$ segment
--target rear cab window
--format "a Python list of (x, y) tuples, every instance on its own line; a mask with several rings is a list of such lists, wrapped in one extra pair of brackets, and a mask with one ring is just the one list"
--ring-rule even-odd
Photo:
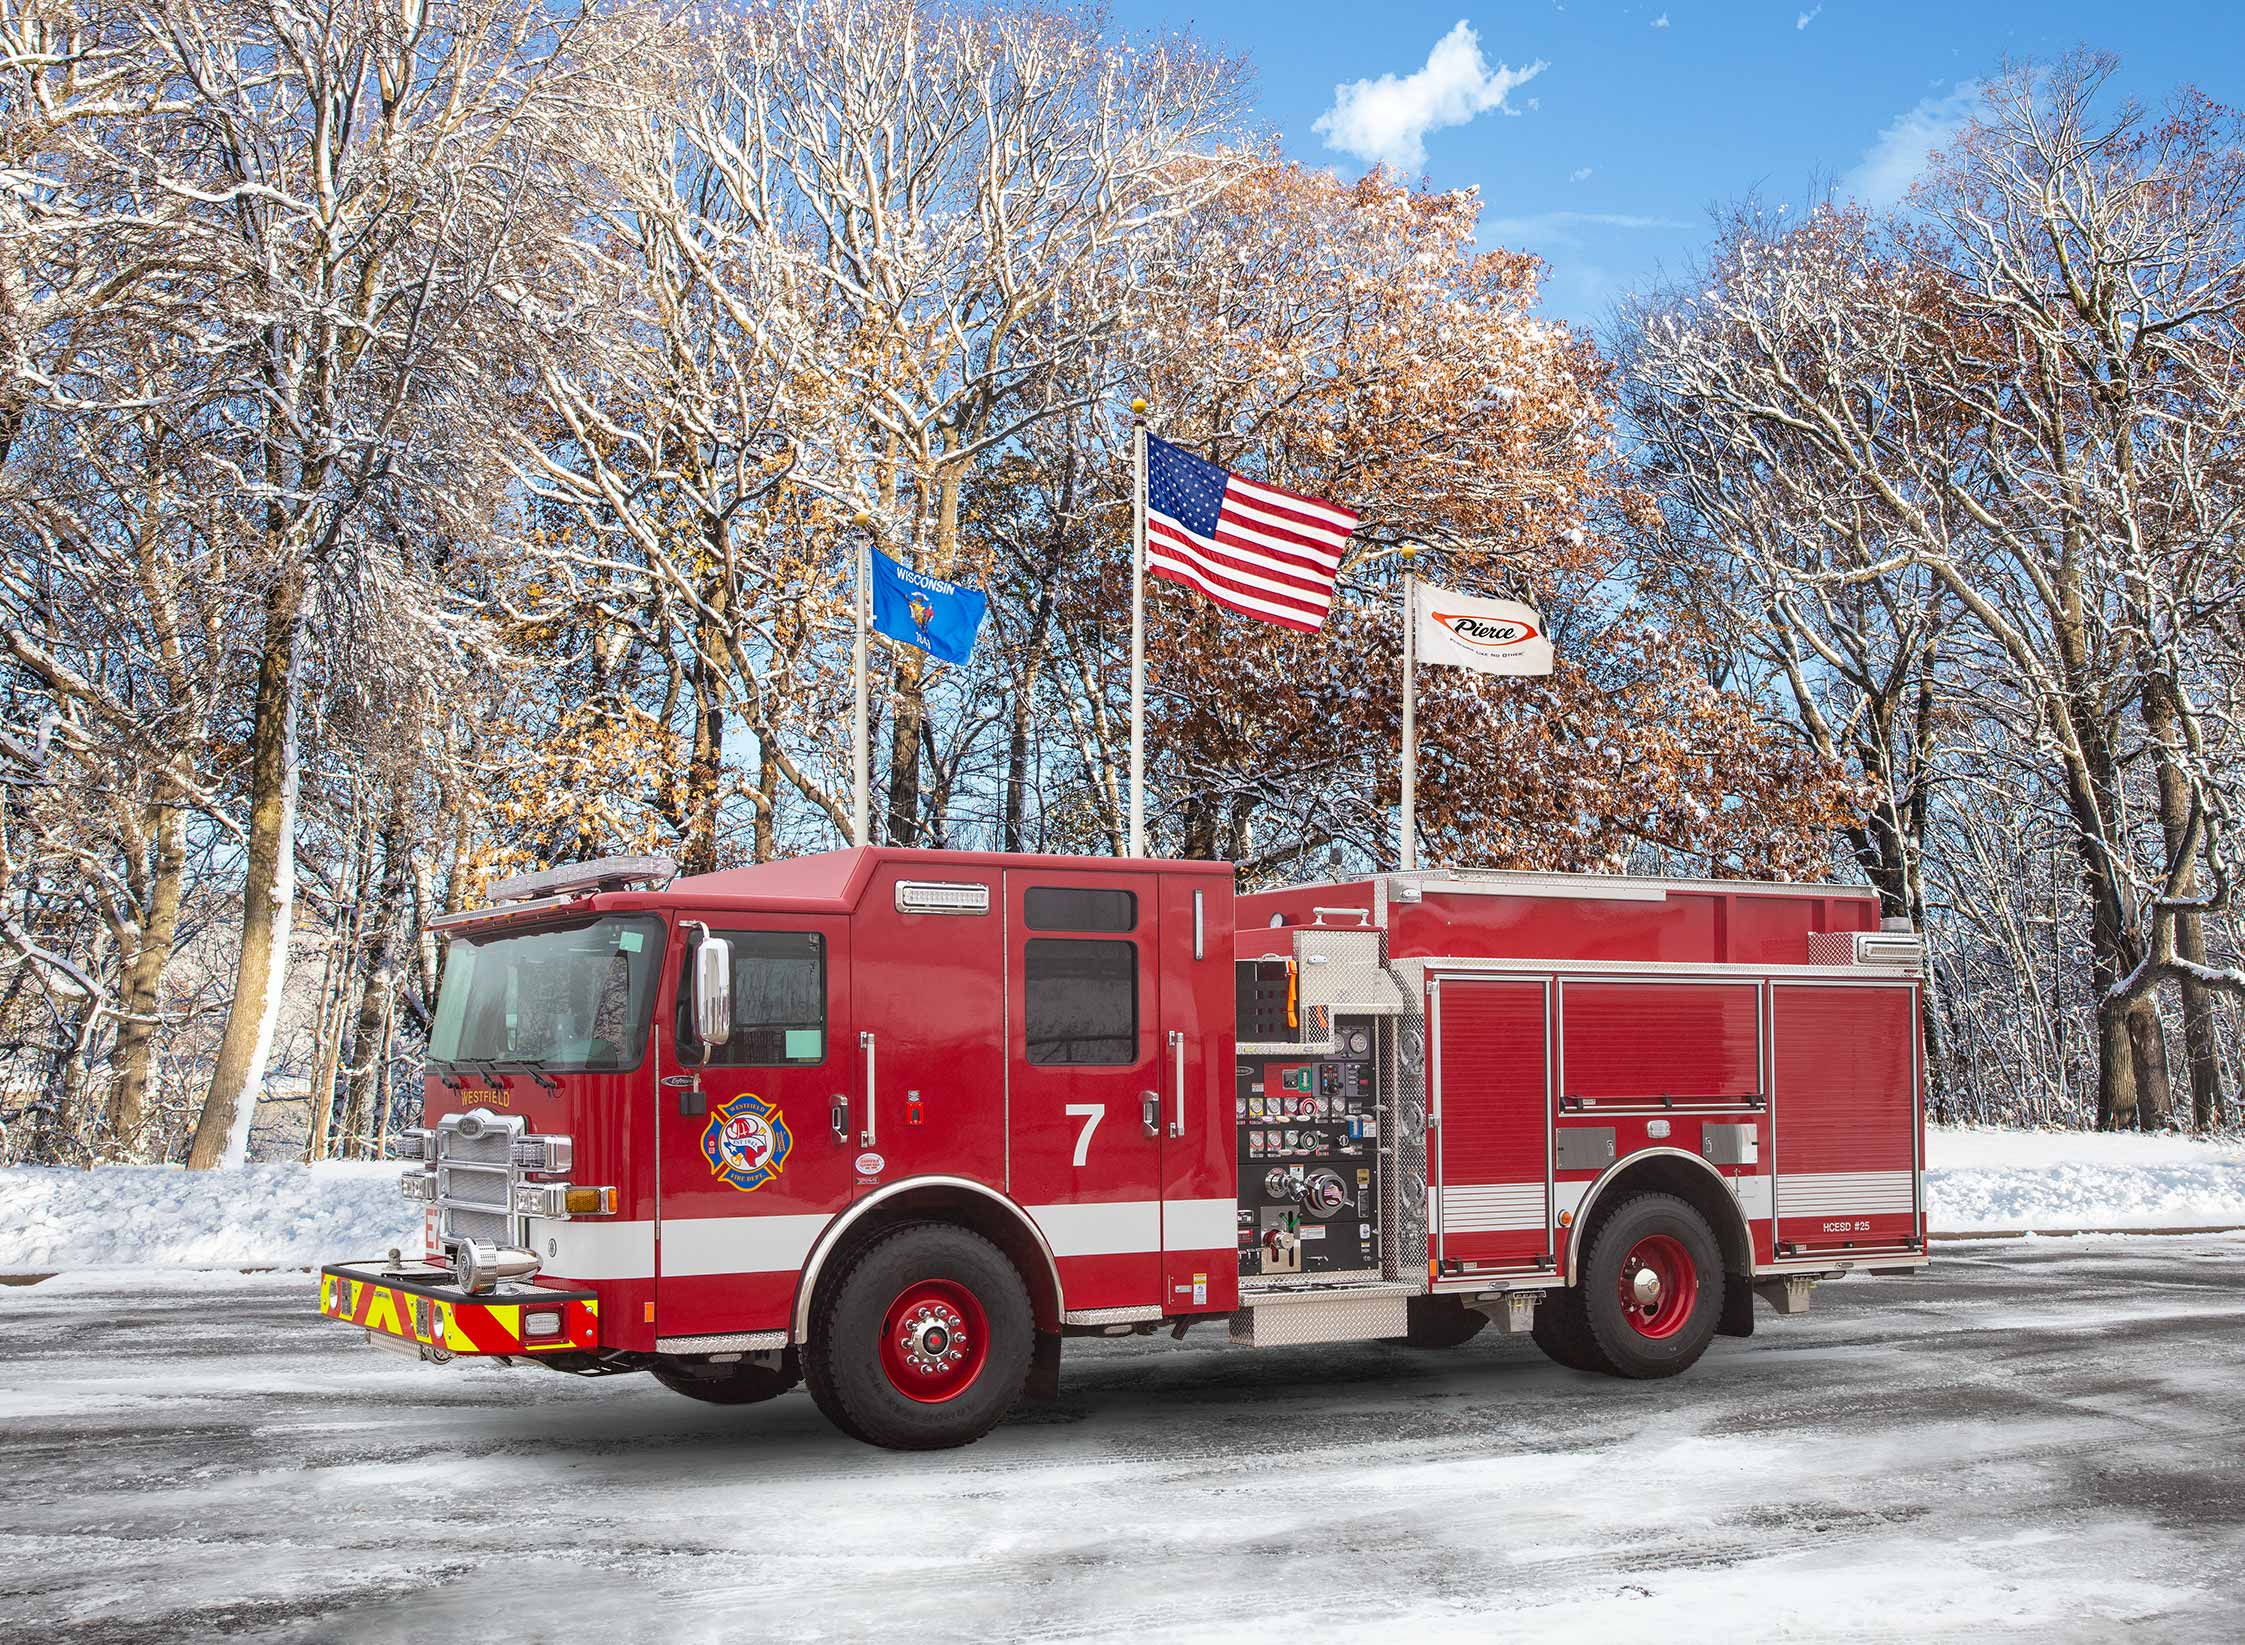
[[(1138, 950), (1133, 940), (1072, 935), (1030, 937), (1023, 944), (1025, 1060), (1040, 1066), (1128, 1066), (1139, 1061)], [(1024, 923), (1029, 930), (1069, 932), (1132, 932), (1137, 924), (1137, 895), (1129, 890), (1060, 886), (1029, 887), (1024, 896)]]

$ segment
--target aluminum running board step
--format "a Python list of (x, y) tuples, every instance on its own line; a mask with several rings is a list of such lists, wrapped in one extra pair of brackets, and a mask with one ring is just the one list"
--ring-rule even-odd
[(1414, 1290), (1398, 1284), (1339, 1286), (1314, 1291), (1302, 1289), (1251, 1291), (1243, 1289), (1241, 1308), (1230, 1317), (1229, 1338), (1234, 1344), (1262, 1347), (1369, 1340), (1402, 1335), (1407, 1328), (1407, 1300)]

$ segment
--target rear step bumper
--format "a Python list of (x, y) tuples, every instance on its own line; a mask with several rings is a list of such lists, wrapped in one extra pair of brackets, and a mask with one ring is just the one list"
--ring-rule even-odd
[(454, 1283), (448, 1270), (425, 1265), (396, 1266), (384, 1260), (327, 1265), (320, 1270), (320, 1312), (327, 1317), (365, 1328), (371, 1342), (437, 1362), (463, 1356), (509, 1357), (592, 1351), (598, 1347), (598, 1297), (591, 1291), (511, 1285), (480, 1293), (468, 1293)]

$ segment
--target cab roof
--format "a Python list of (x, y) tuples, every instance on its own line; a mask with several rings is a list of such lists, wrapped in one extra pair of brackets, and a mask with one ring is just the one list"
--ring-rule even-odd
[[(880, 846), (842, 849), (675, 879), (660, 892), (638, 893), (650, 907), (685, 900), (721, 906), (735, 904), (807, 912), (845, 912), (857, 907), (869, 882), (882, 867), (894, 864), (928, 876), (1001, 872), (1010, 869), (1066, 873), (1187, 873), (1232, 878), (1230, 863), (1158, 859), (945, 850)], [(625, 906), (622, 894), (615, 905)]]

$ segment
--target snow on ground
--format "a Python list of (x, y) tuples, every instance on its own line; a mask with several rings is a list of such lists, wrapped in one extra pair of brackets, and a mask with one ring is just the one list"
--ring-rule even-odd
[(1760, 1312), (1752, 1339), (1721, 1338), (1688, 1375), (1634, 1384), (1560, 1370), (1525, 1340), (1491, 1332), (1447, 1352), (1351, 1343), (1249, 1351), (1213, 1332), (1067, 1343), (1058, 1401), (1029, 1403), (973, 1448), (916, 1455), (875, 1452), (830, 1429), (803, 1391), (747, 1409), (696, 1405), (640, 1375), (580, 1381), (538, 1368), (413, 1364), (315, 1316), (306, 1275), (69, 1278), (0, 1291), (0, 1613), (11, 1637), (92, 1645), (162, 1645), (217, 1638), (260, 1645), (421, 1645), (430, 1640), (584, 1640), (653, 1645), (892, 1638), (1298, 1645), (1320, 1640), (1586, 1645), (2106, 1645), (2235, 1645), (2245, 1557), (2245, 1337), (2239, 1330), (2245, 1235), (1994, 1243), (1953, 1248), (1927, 1275), (1831, 1283), (1802, 1317)]
[[(396, 1189), (399, 1164), (252, 1165), (237, 1171), (194, 1173), (171, 1167), (105, 1167), (89, 1171), (27, 1167), (0, 1169), (0, 1273), (131, 1267), (299, 1267), (419, 1244), (418, 1214)], [(2245, 1142), (2186, 1137), (1933, 1128), (1928, 1134), (1927, 1192), (1934, 1231), (2245, 1226)]]
[(1984, 1230), (2245, 1226), (2245, 1141), (2166, 1134), (2045, 1132), (1933, 1127), (1928, 1130), (1926, 1184), (1930, 1228), (1936, 1233)]
[(255, 1164), (233, 1170), (198, 1172), (164, 1166), (112, 1166), (86, 1170), (32, 1167), (0, 1168), (0, 1273), (131, 1267), (304, 1267), (352, 1256), (378, 1255), (394, 1245), (416, 1250), (420, 1244), (419, 1210), (399, 1195), (400, 1165), (387, 1163)]

